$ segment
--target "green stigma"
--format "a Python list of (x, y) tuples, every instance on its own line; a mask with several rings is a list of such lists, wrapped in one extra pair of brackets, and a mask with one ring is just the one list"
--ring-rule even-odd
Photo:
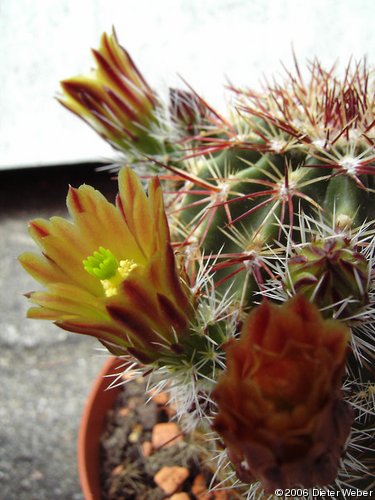
[(103, 280), (109, 279), (115, 276), (117, 272), (119, 265), (118, 261), (111, 251), (102, 247), (99, 247), (99, 250), (94, 252), (93, 255), (89, 256), (83, 260), (83, 265), (85, 270), (91, 275), (98, 279)]

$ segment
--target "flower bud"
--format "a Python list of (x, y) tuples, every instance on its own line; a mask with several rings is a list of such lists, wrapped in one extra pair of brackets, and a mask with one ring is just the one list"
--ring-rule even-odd
[(169, 88), (169, 97), (170, 101), (169, 110), (172, 118), (189, 133), (194, 134), (198, 132), (199, 126), (201, 126), (207, 118), (209, 114), (209, 110), (204, 105), (197, 95), (192, 92), (176, 88)]
[(149, 130), (152, 124), (156, 120), (155, 113), (157, 98), (133, 62), (129, 54), (118, 42), (115, 32), (111, 36), (103, 32), (100, 48), (92, 51), (97, 67), (87, 76), (78, 76), (64, 80), (61, 84), (63, 92), (59, 100), (63, 105), (86, 122), (100, 135), (115, 147), (121, 149), (129, 149), (132, 144), (136, 144), (138, 148), (147, 153), (151, 153), (156, 146), (155, 139), (149, 135)]
[(213, 426), (223, 439), (239, 478), (246, 482), (260, 481), (267, 492), (273, 492), (278, 488), (325, 486), (334, 481), (353, 418), (352, 410), (343, 399), (340, 387), (345, 365), (349, 332), (345, 325), (335, 320), (324, 320), (315, 306), (302, 296), (297, 296), (280, 307), (265, 301), (250, 313), (245, 323), (239, 340), (232, 340), (226, 344), (227, 362), (227, 371), (220, 379), (213, 393), (213, 399), (217, 402), (218, 410)]
[(340, 310), (340, 315), (350, 316), (356, 312), (368, 302), (368, 280), (369, 272), (366, 258), (354, 248), (349, 239), (344, 237), (338, 237), (313, 242), (296, 250), (294, 255), (289, 259), (288, 266), (289, 272), (284, 284), (286, 288), (302, 294), (311, 300), (321, 309), (335, 305), (334, 310)]

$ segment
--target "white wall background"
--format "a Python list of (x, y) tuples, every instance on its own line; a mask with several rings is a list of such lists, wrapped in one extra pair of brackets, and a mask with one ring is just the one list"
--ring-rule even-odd
[(120, 42), (127, 48), (153, 87), (160, 91), (179, 83), (177, 72), (186, 79), (207, 99), (217, 105), (223, 102), (222, 86), (228, 77), (235, 83), (257, 86), (262, 74), (282, 74), (281, 60), (292, 66), (292, 44), (301, 63), (315, 55), (328, 65), (337, 59), (343, 67), (351, 55), (358, 59), (367, 53), (369, 62), (374, 64), (375, 50), (374, 20), (375, 0), (0, 0), (0, 22), (1, 44), (0, 67), (0, 167), (38, 165), (108, 157), (112, 151), (94, 132), (65, 110), (54, 99), (60, 79), (87, 72), (92, 64), (90, 47), (97, 47), (101, 32), (115, 25)]

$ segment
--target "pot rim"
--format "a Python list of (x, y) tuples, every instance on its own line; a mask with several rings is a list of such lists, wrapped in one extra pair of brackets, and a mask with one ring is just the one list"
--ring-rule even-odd
[(101, 500), (100, 475), (99, 471), (100, 467), (100, 438), (105, 428), (107, 411), (112, 407), (121, 388), (120, 386), (114, 387), (108, 390), (110, 384), (112, 380), (107, 378), (106, 375), (113, 374), (124, 361), (111, 355), (105, 362), (97, 376), (84, 405), (79, 427), (78, 440), (78, 470), (81, 487), (85, 500)]

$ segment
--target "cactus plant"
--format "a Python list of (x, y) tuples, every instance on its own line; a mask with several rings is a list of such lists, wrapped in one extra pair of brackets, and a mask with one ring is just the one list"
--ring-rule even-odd
[[(140, 370), (163, 377), (156, 387), (168, 386), (182, 424), (213, 433), (209, 446), (213, 456), (219, 456), (216, 481), (238, 489), (243, 498), (261, 498), (289, 487), (295, 497), (312, 497), (314, 486), (340, 492), (345, 487), (371, 489), (374, 469), (368, 446), (373, 437), (374, 387), (372, 367), (374, 352), (375, 147), (375, 83), (365, 61), (349, 64), (340, 79), (334, 66), (327, 71), (314, 59), (305, 78), (295, 58), (294, 72), (287, 72), (285, 80), (257, 91), (229, 86), (233, 98), (228, 119), (216, 111), (192, 89), (170, 89), (170, 102), (164, 103), (150, 87), (113, 34), (103, 35), (100, 50), (94, 52), (97, 67), (91, 77), (78, 77), (62, 82), (61, 102), (87, 122), (120, 153), (121, 162), (149, 177), (157, 173), (163, 188), (167, 228), (157, 180), (151, 180), (150, 207), (135, 176), (125, 169), (119, 173), (120, 194), (116, 216), (113, 207), (95, 209), (105, 203), (92, 194), (90, 208), (84, 192), (69, 194), (69, 205), (76, 225), (68, 230), (66, 221), (32, 222), (31, 234), (45, 251), (44, 262), (30, 253), (21, 257), (22, 265), (46, 286), (48, 291), (30, 294), (30, 299), (40, 307), (31, 309), (31, 317), (53, 319), (69, 330), (96, 336), (113, 352), (137, 364)], [(75, 281), (86, 289), (68, 299), (72, 277), (62, 263), (67, 256), (55, 248), (58, 241), (64, 242), (69, 233), (80, 243), (71, 257), (83, 278)], [(96, 216), (103, 227), (109, 222), (106, 237), (92, 227)], [(315, 473), (309, 477), (303, 467), (312, 467)], [(120, 239), (128, 233), (128, 248)], [(87, 310), (79, 313), (79, 300)], [(128, 308), (136, 304), (136, 314)]]

